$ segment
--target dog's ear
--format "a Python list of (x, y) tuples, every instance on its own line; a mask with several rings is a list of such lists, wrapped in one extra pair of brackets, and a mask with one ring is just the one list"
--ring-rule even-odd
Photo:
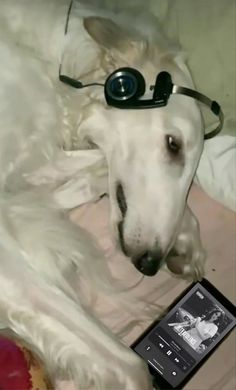
[(84, 28), (93, 39), (96, 42), (101, 46), (106, 49), (110, 49), (114, 48), (118, 50), (123, 48), (126, 43), (128, 36), (116, 23), (109, 19), (101, 17), (88, 17), (84, 19)]
[(106, 71), (112, 71), (116, 67), (135, 65), (138, 60), (143, 56), (147, 46), (147, 42), (135, 32), (134, 34), (122, 27), (121, 27), (111, 20), (103, 17), (88, 17), (84, 19), (84, 27), (93, 40), (98, 44), (100, 48), (104, 50), (107, 54), (104, 57), (103, 66)]

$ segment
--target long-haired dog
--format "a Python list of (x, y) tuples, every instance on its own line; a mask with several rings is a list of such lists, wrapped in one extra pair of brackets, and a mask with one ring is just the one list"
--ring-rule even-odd
[[(104, 193), (109, 193), (113, 235), (128, 257), (141, 272), (149, 274), (144, 265), (150, 261), (153, 265), (151, 273), (155, 274), (164, 263), (173, 271), (196, 279), (202, 277), (204, 254), (200, 241), (197, 222), (186, 204), (188, 193), (203, 149), (203, 126), (200, 112), (196, 101), (184, 96), (172, 97), (166, 107), (148, 110), (121, 110), (107, 106), (102, 88), (98, 86), (76, 90), (60, 82), (58, 77), (60, 67), (62, 73), (86, 83), (97, 82), (103, 83), (107, 76), (117, 68), (126, 66), (138, 69), (145, 77), (147, 84), (151, 85), (161, 70), (170, 72), (175, 83), (188, 87), (193, 87), (191, 76), (179, 51), (166, 40), (154, 23), (141, 16), (135, 22), (123, 13), (111, 14), (75, 1), (68, 18), (70, 0), (0, 0), (0, 266), (0, 327), (10, 329), (33, 349), (45, 364), (52, 377), (71, 378), (79, 389), (149, 390), (152, 386), (146, 367), (139, 357), (126, 347), (87, 310), (80, 292), (74, 288), (70, 278), (85, 281), (93, 289), (105, 292), (118, 302), (120, 286), (113, 281), (102, 255), (87, 232), (70, 222), (67, 211), (86, 201), (94, 199)], [(123, 303), (127, 308), (133, 305), (126, 295)]]

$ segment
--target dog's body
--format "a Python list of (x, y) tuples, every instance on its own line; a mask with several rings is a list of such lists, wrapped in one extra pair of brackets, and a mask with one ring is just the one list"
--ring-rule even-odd
[[(15, 1), (1, 0), (0, 5), (0, 108), (0, 283), (2, 290), (0, 301), (0, 327), (9, 328), (28, 343), (44, 361), (54, 378), (59, 368), (62, 376), (72, 378), (79, 388), (143, 390), (152, 389), (145, 366), (135, 354), (125, 347), (85, 309), (78, 294), (69, 282), (70, 275), (74, 273), (95, 287), (111, 293), (113, 288), (105, 262), (85, 231), (71, 224), (63, 211), (110, 192), (112, 225), (115, 237), (118, 237), (118, 225), (122, 215), (116, 196), (117, 183), (121, 183), (124, 189), (127, 211), (123, 225), (123, 238), (129, 257), (135, 259), (144, 252), (154, 253), (160, 263), (166, 260), (173, 271), (197, 278), (201, 277), (204, 258), (196, 221), (186, 204), (187, 194), (202, 151), (203, 138), (200, 112), (195, 102), (185, 97), (173, 98), (165, 109), (129, 111), (107, 108), (101, 87), (87, 88), (77, 91), (59, 82), (58, 77), (60, 64), (63, 73), (83, 81), (104, 81), (108, 74), (120, 66), (131, 66), (140, 70), (150, 85), (154, 82), (157, 73), (162, 70), (170, 71), (176, 84), (192, 86), (191, 77), (181, 57), (152, 27), (145, 30), (145, 24), (136, 29), (130, 27), (129, 20), (118, 14), (116, 24), (109, 19), (96, 18), (107, 14), (74, 2), (66, 36), (64, 31), (70, 0)], [(180, 143), (180, 152), (173, 154), (166, 144), (169, 134)], [(85, 151), (97, 144), (103, 155), (96, 150)], [(80, 150), (75, 157), (65, 150)], [(109, 181), (107, 177), (104, 155), (108, 166)]]

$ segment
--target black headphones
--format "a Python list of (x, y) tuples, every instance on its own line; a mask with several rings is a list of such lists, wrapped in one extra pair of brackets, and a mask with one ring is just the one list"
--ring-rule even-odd
[(188, 88), (175, 85), (172, 82), (171, 75), (167, 72), (164, 71), (159, 73), (156, 78), (155, 85), (150, 86), (150, 90), (153, 91), (152, 99), (141, 99), (145, 92), (145, 82), (144, 78), (140, 72), (134, 68), (126, 67), (120, 68), (116, 70), (107, 77), (105, 84), (99, 83), (95, 83), (83, 84), (79, 81), (64, 75), (61, 75), (61, 68), (60, 66), (59, 80), (75, 88), (82, 88), (92, 86), (103, 86), (105, 98), (108, 105), (121, 109), (146, 109), (162, 107), (168, 105), (168, 100), (171, 94), (182, 94), (198, 100), (208, 106), (214, 115), (218, 116), (219, 120), (219, 125), (214, 129), (208, 133), (205, 134), (204, 139), (210, 139), (219, 133), (223, 126), (224, 116), (220, 106), (216, 101), (213, 101), (204, 95), (194, 90)]

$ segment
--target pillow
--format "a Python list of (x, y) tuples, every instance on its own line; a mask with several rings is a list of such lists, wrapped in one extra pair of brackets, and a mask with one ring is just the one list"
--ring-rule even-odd
[[(200, 92), (219, 102), (225, 115), (225, 121), (222, 133), (215, 138), (206, 141), (201, 161), (196, 176), (196, 182), (211, 196), (236, 212), (236, 71), (236, 43), (235, 39), (236, 33), (236, 0), (229, 0), (225, 1), (219, 0), (150, 0), (151, 10), (159, 19), (167, 36), (181, 45), (183, 49), (187, 54), (187, 61), (195, 83), (196, 89)], [(209, 111), (203, 111), (206, 129), (217, 123)]]
[(8, 338), (2, 337), (0, 335), (0, 390), (48, 390), (53, 388), (46, 377), (44, 369), (31, 353), (22, 345), (13, 341)]
[(209, 195), (213, 197), (227, 207), (236, 212), (236, 137), (228, 135), (221, 136), (218, 136), (205, 143), (204, 151), (200, 161), (196, 176), (196, 183), (200, 185)]

